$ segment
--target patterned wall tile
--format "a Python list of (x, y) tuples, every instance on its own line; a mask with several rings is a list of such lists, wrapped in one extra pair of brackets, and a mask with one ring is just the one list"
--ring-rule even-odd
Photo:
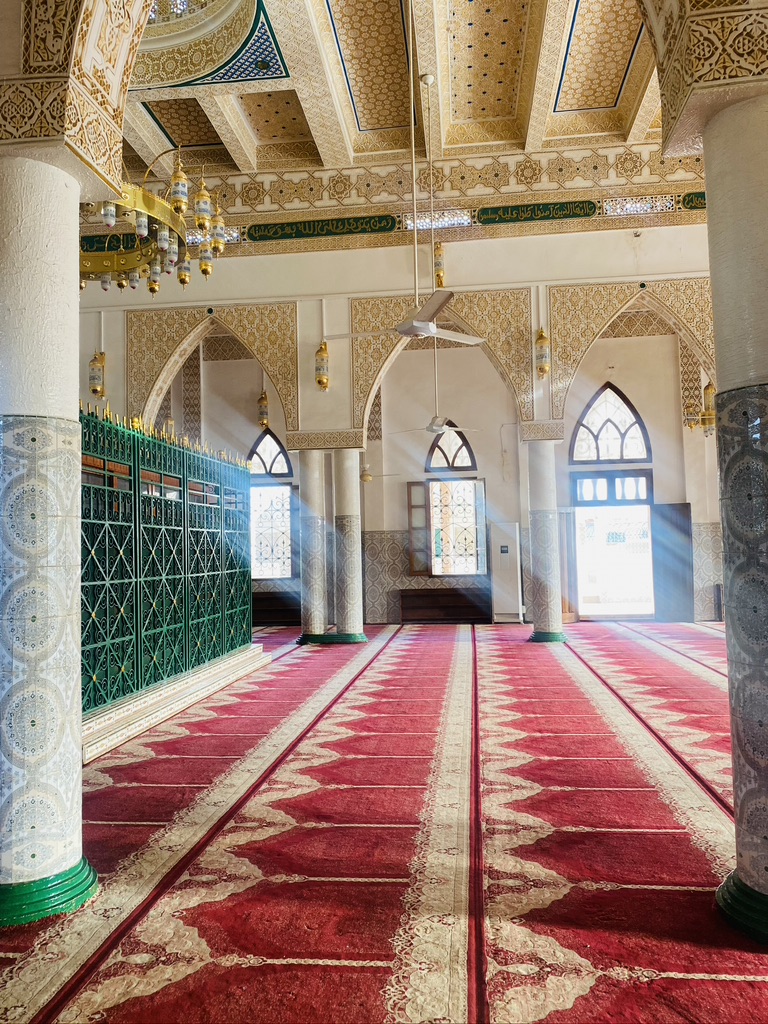
[(718, 584), (723, 585), (723, 545), (721, 524), (717, 522), (710, 523), (693, 523), (694, 594), (695, 619), (705, 621), (715, 619), (714, 587)]

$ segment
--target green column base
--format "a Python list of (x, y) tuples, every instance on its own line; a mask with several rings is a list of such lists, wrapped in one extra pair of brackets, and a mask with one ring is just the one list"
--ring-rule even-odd
[(550, 643), (565, 642), (567, 638), (562, 631), (551, 632), (549, 631), (535, 630), (530, 638), (530, 642), (543, 643)]
[(768, 895), (762, 893), (745, 884), (734, 870), (725, 880), (716, 891), (716, 901), (723, 914), (732, 925), (762, 943), (768, 944)]
[(334, 633), (312, 634), (303, 633), (296, 642), (300, 645), (311, 644), (321, 645), (334, 644), (352, 644), (369, 642), (364, 633)]
[(30, 882), (0, 884), (0, 927), (3, 928), (30, 923), (45, 918), (74, 911), (84, 904), (98, 890), (98, 879), (95, 871), (84, 858), (73, 867), (58, 874)]

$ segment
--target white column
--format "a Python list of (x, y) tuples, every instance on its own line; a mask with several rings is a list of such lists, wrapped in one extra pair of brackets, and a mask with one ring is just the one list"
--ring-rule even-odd
[(534, 631), (531, 639), (538, 642), (557, 642), (565, 639), (562, 629), (562, 608), (559, 547), (559, 530), (557, 504), (554, 441), (529, 441), (528, 445), (531, 571), (533, 592), (530, 601)]
[(768, 942), (768, 624), (768, 263), (765, 257), (765, 242), (768, 237), (768, 208), (765, 191), (764, 157), (768, 143), (768, 97), (762, 96), (726, 108), (713, 117), (703, 133), (707, 179), (707, 209), (717, 374), (717, 428), (724, 552), (724, 597), (732, 726), (737, 867), (718, 892), (718, 902), (737, 925)]
[(362, 549), (360, 503), (359, 456), (358, 450), (346, 449), (337, 449), (333, 457), (335, 503), (336, 572), (336, 624), (339, 641), (350, 642), (365, 642), (366, 638), (363, 631), (363, 604)]
[(300, 468), (299, 489), (301, 509), (300, 523), (301, 541), (301, 608), (302, 630), (301, 643), (324, 642), (318, 638), (324, 636), (327, 626), (325, 530), (324, 452), (317, 450), (300, 451), (299, 464)]
[(51, 165), (24, 158), (0, 158), (0, 347), (0, 625), (0, 926), (32, 920), (76, 908), (96, 890), (96, 874), (82, 858), (80, 619), (80, 466), (81, 434), (78, 416), (79, 185), (69, 174)]

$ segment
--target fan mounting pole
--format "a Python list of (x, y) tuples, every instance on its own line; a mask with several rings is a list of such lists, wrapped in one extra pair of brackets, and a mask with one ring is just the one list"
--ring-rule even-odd
[(413, 226), (413, 258), (414, 280), (415, 308), (419, 308), (418, 251), (418, 244), (416, 182), (416, 164), (415, 131), (416, 125), (414, 85), (414, 73), (415, 69), (414, 60), (414, 25), (413, 0), (408, 0), (409, 43), (408, 50), (408, 67), (410, 118), (411, 168), (412, 184)]

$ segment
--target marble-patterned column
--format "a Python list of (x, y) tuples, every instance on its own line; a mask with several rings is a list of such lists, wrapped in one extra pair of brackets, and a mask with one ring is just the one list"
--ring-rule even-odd
[(717, 892), (720, 907), (737, 926), (768, 942), (768, 264), (765, 259), (765, 240), (768, 235), (768, 206), (765, 199), (764, 155), (768, 144), (768, 97), (763, 96), (727, 107), (714, 116), (704, 130), (710, 263), (713, 300), (717, 381), (717, 424), (724, 559), (724, 598), (732, 726), (737, 867)]
[(324, 507), (325, 495), (324, 452), (317, 450), (302, 450), (299, 459), (299, 492), (301, 508), (300, 523), (301, 593), (301, 616), (302, 632), (299, 643), (323, 643), (327, 627), (326, 574), (325, 523)]
[(21, 924), (77, 908), (96, 890), (96, 874), (82, 855), (81, 702), (80, 655), (80, 480), (78, 263), (79, 185), (69, 174), (53, 166), (23, 157), (0, 158), (0, 232), (15, 243), (0, 247), (0, 713), (0, 926)]
[(530, 522), (530, 548), (532, 587), (530, 617), (535, 627), (531, 639), (536, 642), (560, 642), (566, 639), (562, 627), (562, 607), (559, 548), (559, 528), (556, 489), (554, 441), (528, 441)]
[(358, 451), (351, 449), (336, 449), (333, 456), (335, 511), (336, 592), (336, 642), (352, 643), (367, 642), (363, 630), (363, 602), (362, 547), (360, 503), (360, 460)]

